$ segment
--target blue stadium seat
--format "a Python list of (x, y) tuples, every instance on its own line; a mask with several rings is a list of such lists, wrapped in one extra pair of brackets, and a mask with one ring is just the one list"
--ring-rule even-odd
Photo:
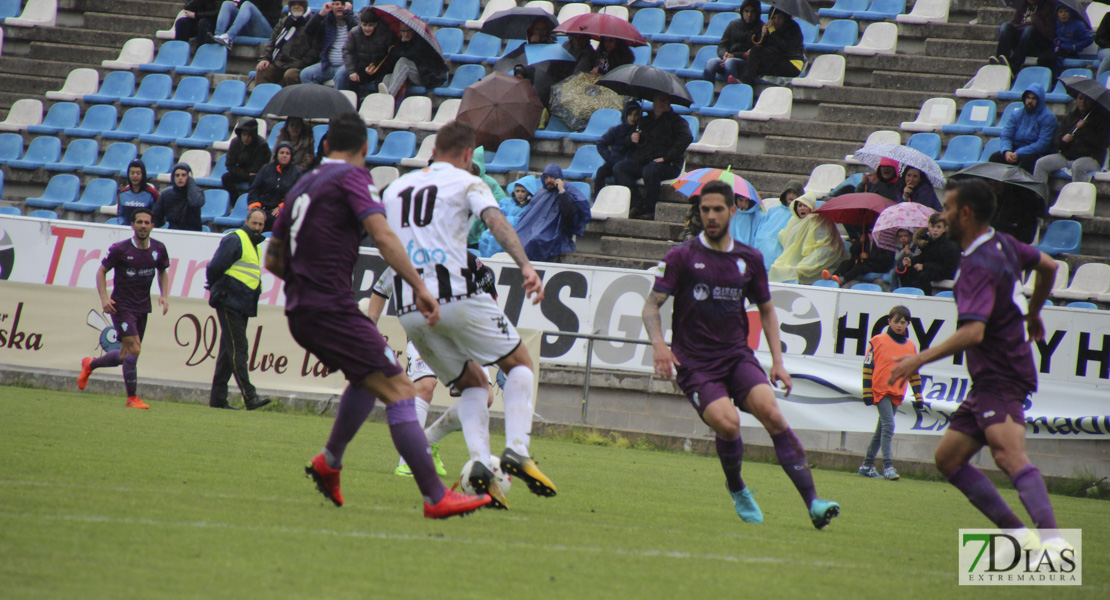
[(45, 164), (44, 168), (48, 171), (67, 172), (73, 172), (81, 170), (96, 163), (99, 153), (99, 145), (97, 141), (90, 139), (75, 139), (70, 141), (66, 148), (65, 153), (60, 160)]
[(266, 105), (277, 92), (281, 90), (281, 86), (277, 84), (267, 83), (257, 85), (252, 92), (246, 104), (240, 107), (233, 107), (230, 112), (234, 115), (241, 116), (251, 116), (256, 117), (261, 116), (262, 112)]
[[(1067, 103), (1072, 101), (1073, 99), (1067, 92), (1062, 82), (1058, 78), (1055, 87), (1045, 95), (1045, 101), (1050, 102)], [(1059, 77), (1081, 77), (1089, 79), (1093, 77), (1092, 70), (1085, 68), (1070, 68), (1064, 70)]]
[(408, 10), (418, 17), (425, 21), (432, 18), (438, 17), (443, 11), (443, 0), (413, 0)]
[(698, 10), (680, 10), (672, 16), (669, 24), (665, 32), (644, 36), (654, 42), (689, 42), (692, 37), (701, 35), (704, 27), (704, 15)]
[(876, 292), (882, 292), (882, 288), (878, 285), (873, 283), (858, 283), (853, 285), (850, 289), (857, 291)]
[(488, 34), (476, 32), (470, 39), (464, 52), (447, 55), (447, 58), (456, 63), (475, 64), (494, 60), (501, 54), (501, 39)]
[(1009, 91), (1003, 91), (998, 93), (997, 98), (1001, 100), (1020, 100), (1023, 93), (1028, 87), (1034, 83), (1040, 83), (1046, 91), (1049, 89), (1052, 81), (1052, 71), (1046, 67), (1030, 66), (1019, 71)]
[(66, 135), (72, 137), (95, 137), (106, 131), (110, 131), (116, 127), (118, 114), (115, 106), (103, 104), (90, 106), (78, 127), (72, 127), (62, 130)]
[(172, 92), (172, 79), (170, 75), (162, 73), (153, 73), (144, 77), (133, 95), (119, 99), (122, 106), (144, 106), (149, 107), (169, 98)]
[(868, 21), (879, 21), (892, 20), (898, 15), (905, 13), (906, 4), (906, 0), (873, 0), (867, 10), (853, 13), (853, 18), (857, 20)]
[(652, 36), (663, 32), (666, 20), (666, 15), (663, 9), (659, 8), (644, 8), (637, 11), (633, 16), (630, 24), (639, 31), (647, 39), (651, 39)]
[(998, 112), (998, 122), (992, 126), (986, 127), (982, 130), (983, 135), (996, 136), (1001, 136), (1003, 129), (1003, 121), (1006, 115), (1016, 109), (1023, 109), (1023, 103), (1019, 101), (1010, 103), (1004, 110)]
[(439, 44), (445, 56), (461, 53), (464, 45), (464, 34), (462, 30), (457, 28), (442, 28), (435, 32), (435, 37)]
[(1070, 220), (1058, 220), (1050, 223), (1044, 232), (1041, 243), (1035, 247), (1045, 253), (1055, 257), (1061, 254), (1079, 254), (1082, 238), (1082, 227), (1078, 221)]
[(217, 217), (212, 220), (213, 224), (224, 227), (241, 227), (245, 221), (247, 214), (248, 198), (248, 194), (244, 193), (239, 196), (234, 205), (229, 215)]
[(833, 53), (841, 52), (847, 46), (857, 45), (859, 33), (859, 27), (856, 21), (848, 19), (839, 19), (830, 22), (817, 42), (805, 43), (804, 47), (806, 51)]
[(285, 125), (285, 121), (279, 121), (273, 126), (269, 129), (267, 140), (267, 145), (272, 148), (276, 147), (277, 139), (278, 135)]
[(854, 13), (866, 11), (869, 3), (868, 0), (837, 0), (831, 8), (822, 8), (818, 10), (819, 16), (837, 19), (847, 19), (852, 17)]
[(991, 155), (1001, 150), (1001, 138), (990, 138), (985, 143), (979, 158), (979, 162), (988, 162)]
[(152, 63), (147, 63), (139, 65), (138, 70), (145, 72), (155, 72), (168, 73), (179, 67), (184, 66), (188, 64), (190, 52), (188, 42), (183, 41), (169, 40), (162, 43)]
[(578, 148), (573, 157), (570, 166), (562, 171), (566, 179), (579, 179), (592, 178), (600, 166), (605, 162), (598, 152), (596, 146), (590, 145)]
[(946, 290), (935, 293), (934, 297), (939, 298), (954, 298), (954, 293), (950, 290)]
[(830, 280), (820, 279), (811, 283), (812, 286), (817, 287), (834, 288), (839, 290), (840, 286), (836, 281)]
[(974, 135), (959, 135), (950, 139), (945, 149), (944, 154), (936, 163), (944, 170), (958, 170), (976, 163), (982, 150), (982, 139)]
[(246, 98), (246, 83), (239, 80), (225, 80), (218, 84), (208, 102), (202, 102), (194, 105), (194, 109), (199, 112), (218, 113), (226, 112), (234, 108), (242, 106)]
[(80, 119), (80, 108), (78, 104), (71, 102), (58, 102), (51, 106), (41, 124), (28, 126), (26, 132), (36, 134), (60, 134), (66, 127), (76, 127)]
[(223, 115), (209, 114), (201, 117), (191, 135), (187, 138), (177, 140), (178, 146), (193, 148), (205, 148), (217, 142), (227, 140), (229, 136), (229, 125), (227, 117)]
[(35, 218), (46, 219), (58, 219), (58, 215), (54, 212), (50, 210), (34, 210), (26, 216)]
[[(12, 206), (0, 206), (0, 215), (9, 216), (22, 216), (22, 211), (18, 207)], [(2, 180), (2, 171), (0, 171), (0, 180)]]
[(145, 107), (135, 107), (127, 110), (120, 119), (119, 123), (114, 129), (100, 132), (101, 137), (105, 139), (122, 140), (130, 140), (138, 138), (140, 135), (152, 133), (155, 125), (155, 114), (152, 108)]
[(651, 61), (651, 49), (650, 45), (645, 45), (631, 48), (634, 58), (634, 64), (641, 65), (649, 65)]
[(143, 154), (141, 158), (147, 170), (148, 177), (152, 178), (161, 174), (165, 174), (170, 172), (174, 163), (174, 155), (171, 148), (164, 146), (150, 146)]
[[(222, 186), (222, 176), (227, 173), (226, 160), (227, 156), (226, 153), (220, 155), (216, 161), (209, 176), (195, 179), (199, 186), (218, 188)], [(226, 213), (226, 203), (224, 213)]]
[(520, 139), (510, 139), (501, 143), (496, 153), (486, 164), (486, 172), (491, 173), (504, 173), (510, 171), (528, 171), (530, 160), (530, 142)]
[(595, 143), (611, 128), (620, 124), (622, 111), (614, 109), (601, 109), (592, 114), (583, 132), (573, 132), (568, 135), (568, 139), (575, 141)]
[(8, 166), (15, 169), (32, 170), (57, 162), (61, 155), (61, 142), (57, 137), (41, 136), (33, 139), (29, 145), (22, 159), (8, 161)]
[(113, 179), (99, 178), (89, 182), (82, 193), (79, 200), (64, 203), (62, 207), (66, 210), (82, 213), (92, 213), (97, 211), (103, 206), (107, 206), (116, 203), (118, 186)]
[(585, 198), (590, 199), (591, 205), (593, 202), (591, 189), (588, 183), (577, 181), (565, 182), (568, 188), (577, 189)]
[(181, 109), (189, 108), (197, 104), (205, 102), (208, 97), (210, 86), (208, 78), (200, 76), (184, 77), (178, 84), (171, 99), (159, 100), (156, 104), (158, 108)]
[(416, 135), (410, 131), (399, 130), (390, 132), (383, 141), (380, 149), (375, 153), (366, 157), (366, 163), (380, 165), (390, 165), (399, 163), (401, 159), (414, 157), (416, 150)]
[[(556, 140), (566, 138), (571, 132), (563, 120), (557, 117), (551, 116), (545, 129), (535, 130), (534, 135), (535, 139), (540, 140)], [(17, 134), (8, 134), (11, 135), (19, 135)]]
[(201, 218), (203, 223), (209, 223), (217, 218), (225, 216), (228, 212), (230, 201), (229, 195), (227, 191), (223, 189), (209, 189), (204, 191), (205, 202), (201, 211)]
[(181, 75), (204, 75), (212, 73), (224, 73), (226, 69), (228, 51), (223, 45), (213, 43), (203, 45), (198, 48), (189, 65), (176, 67), (175, 72)]
[(5, 164), (12, 160), (17, 160), (21, 158), (23, 154), (23, 138), (21, 134), (9, 132), (0, 134), (0, 164)]
[(22, 9), (21, 4), (21, 0), (0, 0), (0, 23), (2, 23), (4, 19), (10, 18), (19, 17)]
[(164, 114), (160, 120), (156, 129), (152, 134), (143, 134), (139, 136), (140, 142), (164, 145), (172, 144), (189, 135), (192, 128), (192, 118), (189, 113), (182, 111), (171, 111)]
[(750, 110), (753, 104), (754, 94), (752, 87), (746, 84), (727, 84), (719, 93), (713, 106), (700, 109), (700, 115), (712, 117), (733, 117), (741, 110)]
[(1069, 302), (1066, 306), (1071, 308), (1075, 308), (1093, 310), (1098, 310), (1098, 305), (1092, 302), (1084, 301), (1077, 301), (1073, 302)]
[(942, 126), (941, 130), (945, 133), (966, 134), (981, 133), (983, 129), (992, 125), (997, 119), (997, 108), (993, 100), (987, 99), (970, 100), (962, 109), (956, 123)]
[(916, 150), (934, 160), (939, 159), (941, 148), (941, 139), (938, 134), (931, 132), (922, 132), (913, 134), (906, 143), (907, 146)]
[(742, 4), (742, 0), (708, 0), (710, 1), (699, 2), (694, 5), (699, 9), (710, 12), (727, 11), (725, 14), (732, 14), (739, 15), (740, 8)]
[[(54, 176), (50, 179), (42, 196), (27, 198), (24, 203), (29, 207), (51, 209), (60, 207), (65, 203), (77, 200), (80, 190), (80, 178), (72, 174), (60, 174)], [(31, 216), (35, 216), (32, 212)]]
[(704, 46), (700, 48), (688, 66), (677, 70), (676, 76), (692, 79), (702, 79), (705, 67), (710, 59), (717, 58), (717, 46), (714, 44)]
[(690, 115), (682, 115), (682, 117), (687, 123), (689, 125), (692, 137), (692, 142), (698, 142), (700, 135), (700, 126), (698, 118)]
[(715, 45), (719, 43), (728, 24), (739, 17), (739, 9), (737, 5), (735, 12), (722, 12), (715, 15), (711, 18), (703, 34), (692, 36), (691, 41), (697, 44), (710, 44)]
[(713, 100), (714, 84), (708, 81), (699, 79), (697, 80), (687, 81), (685, 85), (693, 100), (693, 102), (690, 107), (685, 107), (678, 105), (673, 105), (672, 110), (679, 114), (699, 113), (702, 108), (712, 104)]
[(127, 165), (139, 155), (136, 146), (128, 142), (116, 142), (108, 146), (97, 165), (89, 166), (83, 169), (84, 173), (102, 176), (126, 176)]
[(485, 68), (480, 65), (472, 64), (466, 64), (458, 66), (448, 86), (434, 88), (433, 93), (439, 96), (461, 98), (466, 87), (478, 81), (485, 76)]
[(659, 69), (673, 73), (680, 69), (686, 68), (689, 63), (690, 58), (689, 51), (689, 45), (682, 43), (668, 43), (660, 47), (656, 53), (652, 65)]
[(441, 16), (424, 19), (429, 25), (441, 27), (459, 27), (469, 20), (477, 20), (481, 9), (480, 0), (453, 0), (447, 4), (447, 7)]
[(135, 89), (135, 75), (129, 71), (112, 71), (106, 75), (97, 92), (83, 96), (83, 100), (87, 103), (112, 103), (117, 102), (121, 99), (132, 95)]
[(915, 287), (898, 287), (900, 288), (893, 289), (890, 293), (907, 295), (914, 296), (923, 296), (925, 295), (923, 290), (919, 288)]

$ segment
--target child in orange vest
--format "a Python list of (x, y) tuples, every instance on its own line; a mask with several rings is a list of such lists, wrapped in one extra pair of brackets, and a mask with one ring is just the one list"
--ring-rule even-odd
[[(867, 450), (863, 463), (858, 470), (859, 475), (875, 478), (882, 477), (889, 480), (898, 480), (899, 476), (893, 465), (891, 450), (891, 440), (894, 430), (894, 413), (903, 400), (906, 385), (903, 381), (900, 386), (887, 385), (891, 370), (896, 364), (896, 359), (918, 353), (915, 344), (908, 340), (907, 330), (911, 314), (907, 307), (899, 305), (892, 308), (888, 315), (889, 325), (885, 332), (875, 336), (871, 339), (863, 367), (863, 399), (866, 405), (874, 405), (878, 408), (879, 418), (875, 432)], [(915, 373), (909, 382), (913, 390), (916, 408), (920, 408), (922, 401), (922, 389), (920, 377)], [(874, 468), (875, 457), (881, 446), (884, 467), (882, 475)]]

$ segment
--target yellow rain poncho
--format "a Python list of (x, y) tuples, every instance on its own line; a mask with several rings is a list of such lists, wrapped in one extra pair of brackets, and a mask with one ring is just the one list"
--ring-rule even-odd
[(798, 206), (803, 203), (812, 210), (816, 208), (816, 197), (812, 194), (806, 194), (796, 199), (791, 206), (792, 217), (785, 227), (779, 232), (779, 241), (784, 250), (768, 271), (768, 279), (772, 282), (784, 282), (796, 280), (802, 284), (808, 284), (820, 278), (822, 270), (831, 269), (849, 257), (835, 224), (826, 217), (812, 212), (804, 218), (798, 217)]

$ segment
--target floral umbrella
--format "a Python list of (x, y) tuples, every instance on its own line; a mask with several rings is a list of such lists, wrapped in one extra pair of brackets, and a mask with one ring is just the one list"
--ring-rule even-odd
[(913, 232), (928, 225), (928, 218), (936, 212), (931, 208), (914, 202), (902, 202), (889, 207), (882, 211), (875, 223), (872, 233), (875, 243), (882, 248), (896, 252), (901, 250), (897, 238), (898, 230), (905, 229)]
[(942, 188), (946, 182), (941, 170), (935, 161), (924, 154), (910, 147), (894, 144), (871, 144), (856, 151), (854, 157), (875, 170), (883, 158), (888, 158), (898, 162), (903, 170), (907, 167), (912, 167), (921, 171), (929, 180), (932, 185), (937, 188)]

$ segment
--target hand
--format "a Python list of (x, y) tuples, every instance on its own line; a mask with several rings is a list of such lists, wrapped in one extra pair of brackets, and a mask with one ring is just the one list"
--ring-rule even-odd
[(868, 257), (869, 256), (867, 252), (861, 252), (860, 257), (861, 260), (866, 260)]
[(332, 3), (327, 1), (320, 10), (320, 15), (327, 15), (331, 13), (332, 9)]
[(921, 271), (923, 270), (923, 265), (921, 264), (917, 264), (913, 265), (914, 269), (920, 272)]
[(379, 68), (375, 65), (371, 65), (366, 68), (365, 71), (368, 75), (372, 75), (376, 73), (378, 69)]
[(907, 198), (908, 198), (913, 195), (914, 187), (908, 185), (904, 188), (903, 192), (903, 196)]
[(1070, 133), (1063, 135), (1061, 139), (1064, 143), (1070, 143), (1074, 138), (1074, 136)]
[(116, 310), (114, 301), (110, 299), (102, 300), (102, 304), (103, 312), (107, 314), (116, 314)]
[[(774, 364), (770, 370), (769, 377), (772, 387), (783, 389), (785, 388), (784, 397), (788, 397), (792, 390), (792, 381), (790, 375), (781, 364)], [(782, 386), (777, 385), (781, 382)]]
[(630, 138), (632, 143), (637, 144), (640, 142), (640, 131), (636, 131), (632, 133)]
[(904, 381), (908, 380), (910, 376), (917, 372), (920, 365), (917, 360), (918, 355), (904, 355), (893, 359), (897, 363), (891, 371), (890, 377), (888, 381), (888, 385), (897, 385)]
[(159, 301), (159, 305), (162, 307), (163, 315), (167, 315), (169, 308), (169, 304), (168, 299), (164, 296), (160, 296)]
[(770, 30), (771, 25), (769, 22), (764, 24), (762, 28), (762, 35), (764, 35), (768, 34)]
[(674, 371), (674, 367), (681, 366), (681, 364), (674, 356), (671, 350), (663, 343), (657, 345), (653, 343), (654, 357), (655, 373), (664, 379), (670, 379)]
[(1008, 163), (1012, 164), (1016, 164), (1018, 161), (1018, 155), (1014, 152), (1005, 152), (1005, 158)]
[(907, 268), (911, 266), (912, 260), (908, 257), (904, 257), (902, 260), (902, 265)]
[(183, 11), (184, 13), (184, 17), (187, 18), (194, 18), (196, 17), (196, 13), (192, 11)]
[(1075, 127), (1078, 128), (1076, 129), (1081, 128), (1085, 126), (1086, 118), (1079, 120)]
[(1033, 315), (1026, 315), (1027, 329), (1030, 340), (1036, 342), (1043, 341), (1045, 332), (1043, 322), (1039, 314)]
[(741, 58), (746, 59), (750, 58), (749, 57), (750, 51), (745, 51), (741, 56)]
[(359, 75), (356, 73), (350, 73), (349, 76), (350, 81), (354, 82), (358, 82), (359, 80)]
[(440, 306), (438, 301), (425, 287), (417, 293), (415, 300), (418, 309), (428, 322), (429, 327), (433, 327), (441, 319), (440, 310)]
[(275, 208), (271, 211), (271, 215), (275, 217), (277, 217), (279, 214), (281, 209), (279, 208)]
[(266, 60), (261, 60), (256, 67), (257, 72), (258, 71), (262, 71), (266, 69), (270, 66), (270, 62)]
[(592, 74), (598, 74), (599, 72), (599, 67), (595, 67), (589, 72)]
[(555, 182), (558, 191), (561, 193), (565, 191), (565, 182), (561, 179), (556, 179)]
[(875, 173), (865, 173), (862, 179), (865, 183), (875, 184), (877, 179)]
[(722, 59), (722, 60), (726, 60), (734, 57), (735, 56), (731, 53), (726, 52), (723, 56)]
[(652, 162), (660, 163), (664, 162), (664, 158), (660, 157), (661, 158), (657, 158)]
[(913, 408), (917, 411), (922, 412), (925, 410), (924, 403), (923, 401), (914, 401), (913, 404)]
[(531, 264), (527, 264), (521, 267), (521, 271), (524, 277), (523, 286), (526, 294), (526, 298), (532, 298), (532, 305), (538, 304), (543, 299), (544, 295), (543, 287), (540, 278)]
[(351, 2), (347, 2), (343, 4), (344, 8), (344, 12), (349, 12), (353, 10), (353, 5)]

